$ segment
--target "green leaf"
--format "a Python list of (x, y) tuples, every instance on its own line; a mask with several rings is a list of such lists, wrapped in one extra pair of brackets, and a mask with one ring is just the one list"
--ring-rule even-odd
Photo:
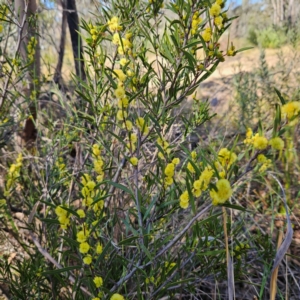
[(259, 120), (258, 125), (258, 131), (260, 136), (264, 135), (263, 134), (263, 129), (261, 120)]
[(143, 220), (146, 220), (150, 214), (150, 213), (152, 209), (155, 205), (157, 201), (157, 196), (152, 198), (153, 199), (147, 209), (145, 213), (144, 214)]
[(183, 49), (187, 49), (196, 46), (194, 45), (203, 44), (203, 42), (200, 38), (200, 40), (196, 40), (188, 44), (184, 47), (183, 48)]
[(74, 270), (78, 270), (82, 268), (82, 266), (69, 266), (71, 267), (60, 268), (62, 269), (51, 270), (45, 271), (41, 273), (43, 277), (44, 276), (54, 274), (58, 274)]
[(188, 61), (189, 62), (189, 66), (194, 69), (196, 69), (197, 62), (196, 61), (194, 57), (188, 52), (184, 50), (182, 50), (183, 53), (185, 57)]
[(205, 255), (206, 256), (214, 256), (218, 254), (225, 253), (225, 249), (220, 250), (207, 251), (203, 252), (197, 252), (197, 256), (201, 256)]
[(149, 259), (151, 262), (153, 259), (153, 258), (151, 254), (148, 249), (144, 246), (145, 245), (141, 243), (140, 246), (141, 248)]
[(282, 105), (286, 104), (286, 102), (282, 95), (281, 95), (280, 91), (275, 88), (274, 89), (275, 91), (280, 100)]
[(134, 195), (132, 191), (125, 186), (119, 183), (111, 181), (104, 181), (104, 183), (106, 183), (115, 187), (121, 190), (122, 190), (127, 193), (133, 196), (134, 198)]
[(110, 82), (112, 87), (115, 89), (117, 88), (117, 84), (113, 78), (107, 71), (108, 70), (112, 71), (111, 72), (114, 70), (109, 69), (105, 69), (105, 74), (108, 79)]
[(246, 47), (242, 48), (236, 51), (235, 53), (237, 53), (251, 49), (255, 48), (253, 47)]
[(47, 223), (48, 224), (60, 224), (58, 220), (56, 219), (43, 218), (39, 219), (43, 222)]
[(231, 208), (236, 210), (245, 211), (243, 212), (247, 211), (247, 209), (241, 206), (228, 203), (226, 203), (219, 205), (219, 206)]
[(202, 82), (208, 78), (216, 69), (220, 61), (218, 61), (220, 60), (216, 61), (212, 67), (208, 70), (206, 70), (206, 73), (197, 81), (197, 85), (198, 84)]
[(131, 243), (131, 242), (136, 240), (140, 237), (136, 236), (134, 236), (123, 240), (118, 243), (119, 246), (123, 245), (127, 245), (130, 246), (135, 245), (135, 243)]

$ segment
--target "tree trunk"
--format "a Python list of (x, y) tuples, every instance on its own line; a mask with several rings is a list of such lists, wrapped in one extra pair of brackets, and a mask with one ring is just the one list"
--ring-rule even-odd
[(71, 39), (72, 46), (75, 65), (76, 74), (80, 79), (84, 81), (86, 78), (86, 76), (84, 68), (83, 51), (82, 42), (79, 32), (79, 20), (75, 0), (66, 0), (67, 2), (67, 20), (69, 28)]
[(29, 65), (25, 79), (27, 86), (22, 88), (22, 93), (24, 97), (29, 100), (29, 115), (26, 121), (21, 137), (21, 145), (28, 148), (32, 147), (33, 143), (36, 139), (37, 135), (36, 125), (37, 111), (37, 104), (36, 99), (38, 96), (40, 72), (40, 55), (38, 31), (37, 14), (36, 16), (37, 8), (36, 0), (15, 0), (15, 10), (20, 26), (25, 19), (24, 27), (20, 28), (19, 26), (19, 31), (21, 42), (19, 52), (22, 60), (26, 63), (28, 60), (28, 53), (27, 48), (30, 41), (34, 37), (37, 43), (34, 49), (35, 53), (33, 55), (32, 63)]
[(62, 72), (63, 60), (65, 49), (66, 32), (67, 20), (67, 16), (66, 5), (65, 0), (61, 0), (60, 2), (62, 9), (62, 18), (61, 31), (61, 35), (59, 49), (59, 55), (57, 64), (55, 70), (53, 79), (56, 84), (58, 84), (58, 85), (60, 89), (63, 85), (62, 78)]

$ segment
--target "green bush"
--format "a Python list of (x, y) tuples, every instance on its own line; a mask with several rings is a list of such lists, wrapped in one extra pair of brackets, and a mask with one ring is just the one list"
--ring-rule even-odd
[(273, 28), (266, 28), (268, 29), (264, 30), (259, 34), (258, 39), (258, 43), (264, 48), (278, 48), (286, 42), (286, 35), (280, 30)]
[(248, 39), (253, 45), (257, 45), (263, 48), (278, 48), (283, 45), (287, 42), (287, 37), (283, 30), (281, 29), (277, 29), (273, 27), (269, 27), (261, 30), (250, 29), (248, 33)]

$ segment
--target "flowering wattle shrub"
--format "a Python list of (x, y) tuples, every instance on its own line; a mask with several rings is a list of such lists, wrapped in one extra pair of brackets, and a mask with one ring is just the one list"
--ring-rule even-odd
[[(267, 170), (273, 170), (293, 144), (287, 141), (286, 132), (297, 126), (300, 110), (299, 101), (283, 102), (276, 107), (272, 134), (267, 129), (269, 124), (259, 123), (258, 129), (247, 128), (244, 137), (236, 135), (235, 139), (219, 141), (205, 147), (200, 143), (193, 151), (189, 144), (189, 134), (211, 119), (208, 105), (197, 96), (197, 87), (216, 70), (218, 64), (240, 52), (231, 42), (222, 50), (219, 40), (231, 23), (222, 0), (211, 3), (206, 1), (175, 1), (164, 3), (160, 0), (148, 1), (117, 1), (103, 6), (91, 21), (82, 20), (87, 81), (76, 80), (76, 96), (79, 100), (67, 112), (63, 125), (48, 138), (40, 139), (35, 152), (21, 152), (15, 162), (8, 165), (1, 207), (5, 213), (7, 223), (11, 222), (10, 204), (14, 201), (23, 205), (28, 218), (26, 225), (31, 238), (29, 249), (26, 243), (22, 244), (29, 257), (20, 263), (17, 277), (12, 273), (8, 263), (1, 270), (9, 280), (12, 289), (17, 296), (19, 291), (13, 286), (19, 286), (25, 299), (50, 299), (59, 297), (63, 299), (109, 299), (113, 300), (179, 298), (185, 295), (200, 297), (203, 282), (228, 280), (230, 284), (234, 281), (228, 270), (235, 272), (237, 278), (243, 279), (242, 270), (248, 269), (247, 256), (251, 248), (243, 233), (242, 224), (226, 217), (233, 209), (242, 214), (245, 210), (238, 197), (249, 180), (248, 175), (267, 177)], [(188, 113), (182, 113), (181, 105), (189, 101), (190, 96), (199, 105)], [(31, 38), (27, 46), (28, 56), (32, 62), (37, 41)], [(73, 145), (76, 150), (75, 160), (70, 159), (69, 152)], [(177, 125), (180, 130), (179, 134), (174, 131)], [(30, 282), (22, 286), (26, 277)], [(267, 258), (272, 262), (274, 253)], [(40, 223), (33, 223), (36, 218)]]

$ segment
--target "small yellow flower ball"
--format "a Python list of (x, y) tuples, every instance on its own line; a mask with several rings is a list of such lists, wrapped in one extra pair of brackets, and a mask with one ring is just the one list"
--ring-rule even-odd
[(137, 166), (138, 164), (138, 158), (136, 157), (132, 157), (130, 158), (130, 162), (133, 166)]
[(187, 167), (187, 168), (191, 173), (195, 173), (195, 170), (193, 166), (190, 162), (188, 162)]
[(217, 191), (216, 192), (213, 188), (210, 192), (210, 195), (213, 201), (212, 200), (213, 205), (221, 204), (225, 202), (231, 197), (233, 192), (230, 185), (229, 181), (226, 179), (220, 179), (216, 184)]
[(119, 110), (117, 113), (117, 117), (116, 115), (117, 120), (122, 121), (124, 120), (122, 119), (126, 119), (127, 115), (127, 112), (122, 110)]
[(132, 143), (136, 143), (137, 141), (137, 135), (135, 133), (131, 133), (130, 136), (130, 140)]
[(174, 158), (172, 161), (172, 162), (174, 165), (178, 165), (180, 163), (180, 159), (178, 158)]
[(201, 189), (193, 189), (193, 195), (196, 197), (200, 197), (202, 193)]
[(90, 255), (85, 256), (83, 259), (83, 261), (86, 265), (90, 265), (92, 261), (92, 256)]
[(94, 146), (93, 144), (92, 151), (93, 155), (95, 156), (99, 156), (101, 153), (99, 145), (95, 144)]
[(295, 116), (299, 114), (300, 112), (300, 101), (291, 101), (282, 106), (281, 111), (284, 118), (290, 119)]
[(77, 239), (76, 237), (76, 240), (80, 243), (84, 243), (87, 239), (88, 236), (86, 235), (85, 231), (82, 230), (80, 231), (76, 234)]
[(174, 175), (175, 165), (173, 163), (169, 163), (166, 167), (164, 172), (166, 176), (171, 177), (175, 176)]
[(123, 296), (117, 293), (116, 293), (112, 295), (110, 299), (111, 300), (125, 300)]
[(189, 205), (189, 195), (188, 191), (184, 191), (180, 197), (180, 203), (179, 203), (181, 208), (186, 209)]
[(133, 127), (133, 125), (131, 121), (127, 120), (126, 120), (123, 126), (125, 128), (129, 131), (131, 131)]
[(130, 40), (131, 39), (133, 34), (131, 33), (133, 32), (128, 32), (125, 34), (125, 38), (128, 40)]
[(223, 18), (220, 16), (219, 16), (215, 18), (214, 21), (214, 22), (216, 26), (220, 26), (223, 25)]
[(221, 8), (219, 4), (218, 3), (214, 3), (211, 7), (209, 11), (211, 16), (217, 17), (217, 15), (218, 17), (221, 11)]
[(173, 183), (173, 178), (171, 177), (166, 177), (165, 180), (165, 185), (168, 186), (172, 185)]
[(268, 139), (263, 136), (255, 136), (254, 138), (253, 145), (255, 149), (262, 150), (266, 149), (268, 145)]
[(65, 210), (62, 206), (58, 206), (55, 208), (55, 212), (57, 216), (67, 216), (68, 213), (67, 210)]
[(125, 97), (125, 91), (123, 87), (119, 86), (115, 91), (115, 93), (114, 93), (116, 97), (116, 98), (120, 99)]
[(134, 72), (131, 70), (127, 70), (127, 72), (126, 73), (128, 77), (133, 77), (134, 76)]
[(89, 181), (86, 185), (86, 186), (90, 191), (94, 190), (94, 189), (96, 185), (97, 184), (93, 181)]
[(103, 281), (102, 277), (96, 276), (95, 278), (94, 276), (93, 282), (94, 282), (96, 287), (98, 288), (102, 286), (103, 285)]
[(159, 158), (163, 160), (165, 159), (164, 154), (161, 152), (159, 152), (158, 155)]
[(80, 252), (83, 253), (83, 254), (88, 252), (90, 248), (90, 245), (86, 242), (84, 242), (80, 244), (79, 249)]
[(103, 250), (103, 248), (101, 244), (99, 242), (96, 247), (96, 252), (97, 254), (101, 254)]
[(80, 218), (85, 218), (86, 214), (85, 216), (85, 213), (83, 209), (78, 209), (77, 211), (77, 215), (78, 214)]
[(279, 137), (274, 137), (276, 138), (272, 138), (269, 142), (269, 146), (270, 144), (272, 148), (276, 150), (283, 150), (284, 146), (284, 141)]

